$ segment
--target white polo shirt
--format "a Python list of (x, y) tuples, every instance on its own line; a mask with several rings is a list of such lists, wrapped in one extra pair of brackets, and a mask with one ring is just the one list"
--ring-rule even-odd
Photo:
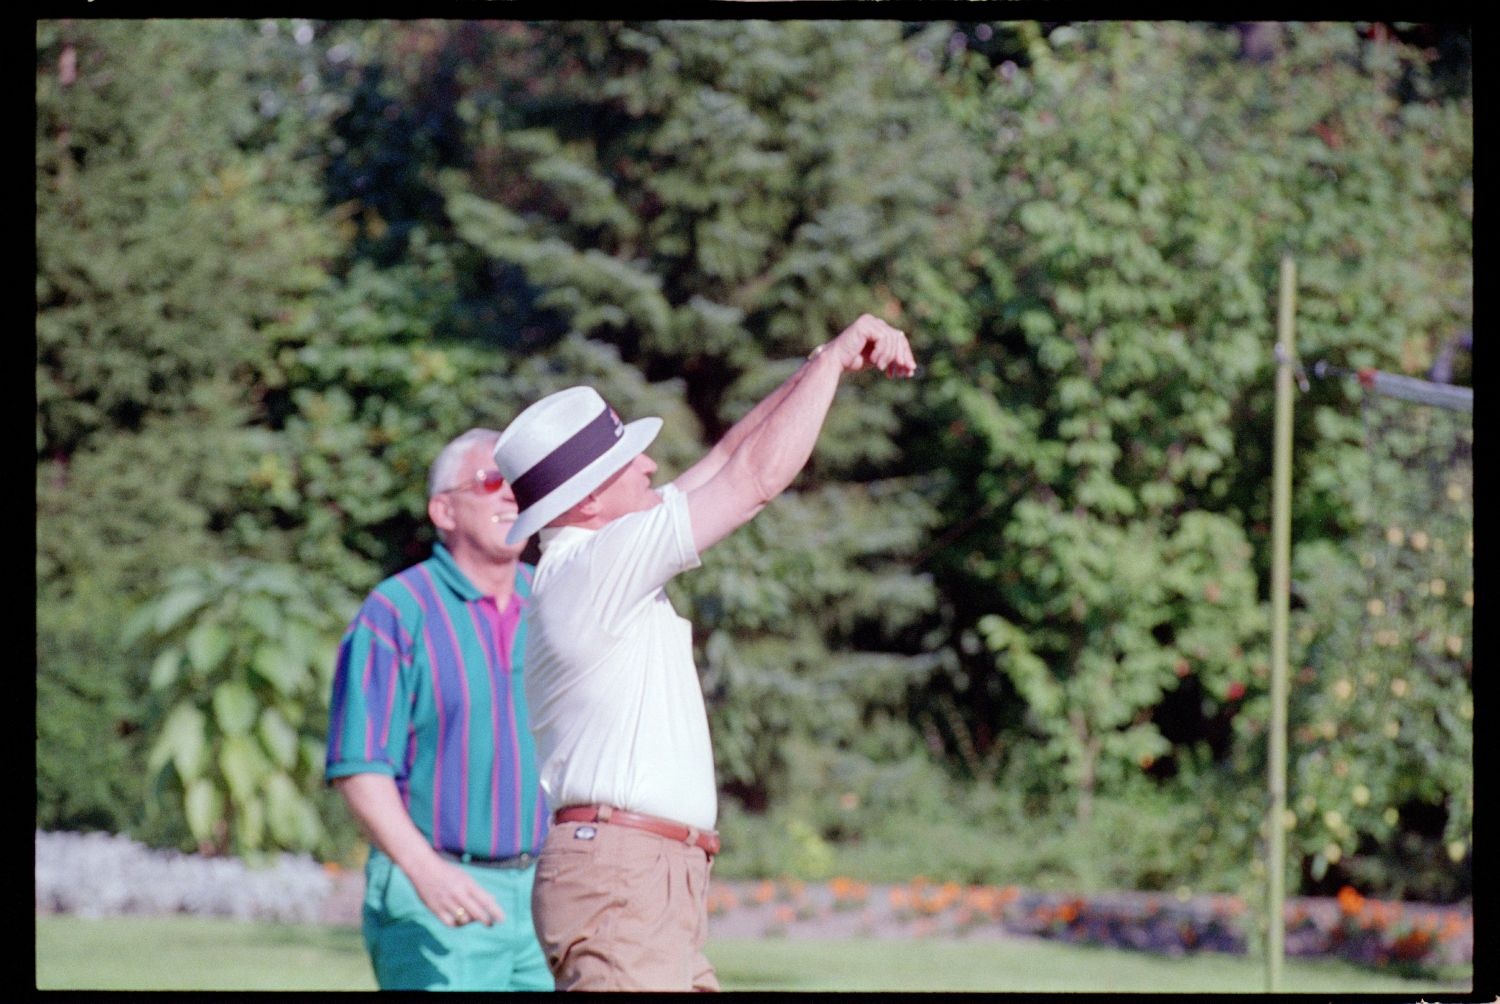
[(573, 804), (604, 804), (682, 822), (706, 831), (714, 828), (717, 812), (716, 784), (705, 705), (692, 651), (691, 624), (676, 613), (662, 587), (676, 574), (701, 565), (693, 541), (685, 495), (670, 484), (658, 489), (664, 504), (619, 518), (597, 531), (568, 526), (541, 530), (542, 553), (534, 578), (524, 666), (527, 705), (540, 767), (540, 782), (552, 811)]

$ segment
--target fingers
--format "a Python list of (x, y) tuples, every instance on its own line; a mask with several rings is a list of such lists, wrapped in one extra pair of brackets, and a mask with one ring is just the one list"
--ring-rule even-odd
[(835, 340), (840, 350), (840, 357), (844, 370), (851, 372), (861, 370), (868, 366), (882, 371), (889, 377), (911, 377), (918, 371), (915, 358), (905, 333), (873, 315), (863, 314), (845, 329)]
[(882, 321), (872, 318), (873, 325), (868, 326), (868, 339), (864, 354), (873, 367), (882, 371), (889, 377), (910, 377), (916, 372), (915, 358), (905, 333)]
[(447, 926), (458, 927), (477, 922), (489, 926), (504, 921), (504, 913), (493, 899), (482, 895), (469, 900), (472, 906), (458, 905), (438, 915)]
[(487, 926), (503, 922), (505, 918), (504, 912), (496, 901), (487, 894), (481, 893), (483, 900), (483, 907), (486, 919), (482, 920)]
[(917, 370), (914, 356), (904, 332), (893, 329), (886, 360), (880, 367), (888, 378), (912, 377)]
[(457, 927), (476, 922), (489, 926), (504, 921), (504, 913), (494, 898), (476, 885), (464, 891), (459, 903), (455, 906), (444, 920), (449, 926)]
[(434, 913), (447, 927), (460, 927), (476, 922), (489, 926), (504, 921), (504, 913), (495, 899), (460, 869), (455, 868), (445, 872), (443, 880), (434, 888), (429, 888), (432, 898), (427, 900)]

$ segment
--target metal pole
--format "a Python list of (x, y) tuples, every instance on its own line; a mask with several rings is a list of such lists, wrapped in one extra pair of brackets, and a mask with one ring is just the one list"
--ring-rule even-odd
[(1289, 254), (1281, 260), (1274, 431), (1271, 620), (1272, 629), (1269, 782), (1270, 804), (1266, 823), (1269, 846), (1268, 879), (1267, 991), (1279, 992), (1284, 951), (1285, 846), (1288, 672), (1288, 643), (1290, 576), (1290, 516), (1293, 382), (1295, 365), (1294, 330), (1295, 265)]

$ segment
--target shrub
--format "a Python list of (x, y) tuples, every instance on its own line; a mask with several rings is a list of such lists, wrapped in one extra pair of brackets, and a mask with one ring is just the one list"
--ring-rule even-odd
[(79, 602), (55, 602), (51, 594), (37, 596), (36, 785), (36, 824), (39, 828), (123, 832), (137, 823), (143, 795), (144, 754), (139, 728), (143, 711), (139, 676), (119, 648), (115, 627), (127, 612), (112, 593), (85, 590)]

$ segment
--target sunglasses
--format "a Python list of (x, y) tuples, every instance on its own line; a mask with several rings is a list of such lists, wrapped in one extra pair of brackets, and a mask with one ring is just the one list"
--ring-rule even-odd
[(499, 469), (477, 470), (471, 482), (442, 490), (439, 494), (463, 491), (472, 489), (485, 494), (494, 494), (504, 485), (504, 479)]

